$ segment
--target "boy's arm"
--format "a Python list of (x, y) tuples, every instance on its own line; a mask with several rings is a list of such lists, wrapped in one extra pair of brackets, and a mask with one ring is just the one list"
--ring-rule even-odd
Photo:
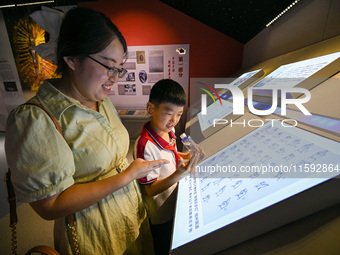
[(163, 179), (154, 181), (153, 183), (144, 185), (146, 193), (150, 196), (154, 196), (166, 190), (172, 186), (174, 184), (180, 180), (185, 176), (185, 173), (186, 171), (182, 173), (176, 170), (174, 173), (167, 177)]
[(191, 168), (192, 166), (197, 164), (198, 156), (194, 155), (186, 165), (183, 165), (183, 159), (181, 158), (178, 164), (179, 166), (174, 173), (164, 179), (158, 180), (150, 184), (146, 185), (145, 184), (145, 189), (146, 193), (150, 196), (154, 196), (164, 191), (169, 188), (174, 184), (190, 173)]

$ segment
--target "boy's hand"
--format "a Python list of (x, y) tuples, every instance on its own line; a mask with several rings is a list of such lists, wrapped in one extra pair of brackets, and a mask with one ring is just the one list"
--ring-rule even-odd
[(178, 152), (179, 155), (185, 160), (189, 160), (190, 158), (190, 152), (185, 153), (181, 152)]
[(198, 162), (199, 156), (197, 153), (194, 153), (193, 155), (187, 163), (185, 166), (183, 162), (184, 162), (183, 158), (180, 158), (178, 165), (178, 167), (176, 171), (177, 172), (181, 174), (186, 174), (184, 175), (191, 173), (195, 173), (196, 171), (196, 166)]
[(199, 156), (198, 161), (199, 163), (202, 159), (203, 161), (204, 156), (205, 158), (205, 153), (203, 149), (203, 148), (198, 145), (197, 144), (197, 148), (199, 151)]
[(195, 152), (199, 154), (198, 162), (202, 161), (205, 156), (205, 152), (204, 152), (203, 148), (198, 145), (196, 145), (197, 151), (195, 150), (196, 151), (190, 152), (185, 153), (181, 152), (178, 152), (178, 153), (185, 161), (190, 159), (191, 155), (195, 153)]

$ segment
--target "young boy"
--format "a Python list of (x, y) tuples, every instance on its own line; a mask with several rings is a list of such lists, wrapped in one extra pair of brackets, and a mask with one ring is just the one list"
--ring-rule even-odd
[(177, 151), (175, 142), (176, 138), (173, 132), (174, 128), (181, 118), (186, 101), (186, 96), (184, 91), (180, 84), (170, 79), (164, 79), (159, 81), (152, 87), (147, 105), (147, 111), (151, 117), (151, 121), (147, 122), (144, 126), (139, 138), (136, 142), (136, 156), (146, 160), (165, 159), (169, 160), (170, 164), (166, 164), (152, 171), (148, 175), (143, 178), (139, 179), (143, 198), (149, 217), (156, 255), (165, 254), (169, 254), (174, 213), (177, 191), (177, 182), (189, 173), (190, 169), (197, 160), (195, 156), (185, 165), (183, 165), (183, 159), (188, 159), (189, 155)]

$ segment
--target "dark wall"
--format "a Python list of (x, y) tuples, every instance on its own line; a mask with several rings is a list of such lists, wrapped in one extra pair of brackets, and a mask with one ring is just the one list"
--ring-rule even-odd
[(227, 77), (231, 75), (241, 68), (243, 51), (243, 45), (235, 40), (219, 32), (159, 1), (155, 0), (146, 0), (142, 1), (134, 0), (117, 1), (107, 0), (97, 0), (99, 1), (79, 3), (78, 7), (89, 7), (102, 12), (111, 18), (111, 19), (119, 28), (125, 37), (129, 46), (152, 45), (181, 44), (190, 44), (190, 77)]

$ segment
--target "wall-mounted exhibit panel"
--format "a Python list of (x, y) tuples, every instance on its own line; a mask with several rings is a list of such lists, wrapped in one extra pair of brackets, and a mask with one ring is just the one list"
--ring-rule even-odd
[(5, 20), (1, 11), (0, 12), (0, 29), (1, 33), (0, 40), (0, 131), (5, 131), (6, 122), (9, 112), (14, 108), (20, 104), (24, 103), (24, 97), (17, 69), (11, 47), (9, 38), (6, 27)]
[(109, 95), (113, 103), (117, 109), (128, 110), (145, 109), (146, 105), (148, 101), (151, 88), (158, 80), (170, 78), (182, 85), (188, 95), (189, 71), (189, 44), (173, 45), (161, 45), (139, 46), (128, 46), (128, 50), (127, 59), (123, 66), (128, 71), (127, 75), (119, 79)]

